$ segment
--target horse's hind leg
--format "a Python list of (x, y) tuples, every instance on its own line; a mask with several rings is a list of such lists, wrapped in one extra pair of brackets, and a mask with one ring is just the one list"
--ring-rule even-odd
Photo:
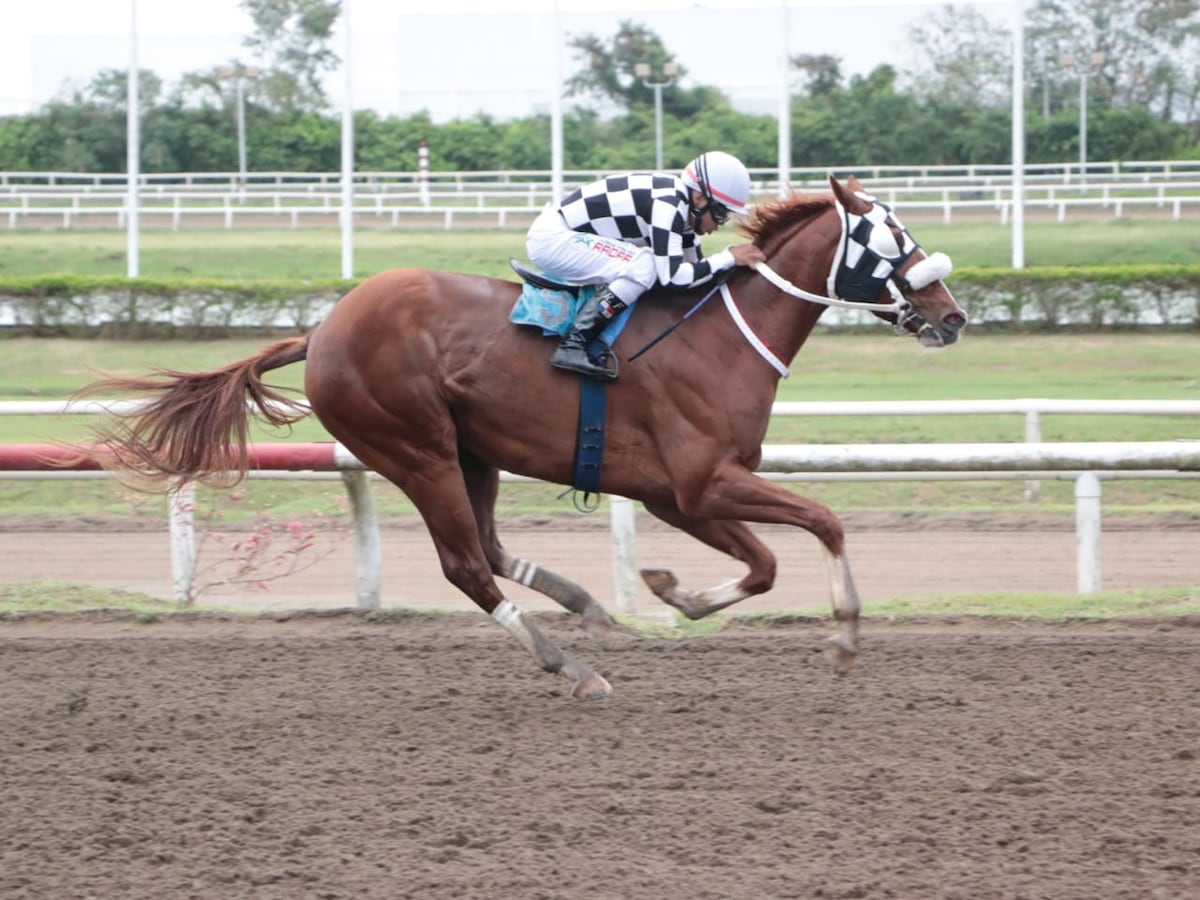
[(473, 509), (480, 543), (493, 573), (541, 593), (581, 617), (581, 625), (589, 635), (599, 638), (622, 634), (626, 635), (636, 633), (618, 623), (588, 591), (576, 583), (527, 559), (514, 556), (507, 552), (499, 541), (495, 521), (495, 508), (499, 487), (499, 471), (461, 449), (460, 462)]
[(612, 693), (609, 683), (589, 667), (561, 651), (499, 590), (482, 547), (464, 477), (453, 444), (447, 449), (427, 444), (416, 446), (407, 442), (393, 441), (389, 444), (370, 445), (343, 431), (342, 440), (349, 450), (367, 466), (390, 480), (403, 490), (421, 513), (435, 546), (445, 577), (498, 622), (528, 651), (543, 670), (562, 675), (572, 682), (572, 695), (580, 700), (602, 697)]

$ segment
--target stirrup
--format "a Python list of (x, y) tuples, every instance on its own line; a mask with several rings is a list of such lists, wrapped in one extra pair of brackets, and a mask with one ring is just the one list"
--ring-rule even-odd
[[(619, 371), (619, 367), (609, 368), (604, 365), (596, 365), (585, 349), (564, 348), (560, 346), (551, 357), (551, 365), (559, 369), (574, 372), (601, 381), (611, 382), (617, 379)], [(611, 358), (616, 364), (616, 357), (606, 353), (605, 358)]]

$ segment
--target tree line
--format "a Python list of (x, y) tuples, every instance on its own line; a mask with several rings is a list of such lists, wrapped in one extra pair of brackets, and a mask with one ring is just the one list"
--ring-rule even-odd
[[(1196, 126), (1200, 83), (1200, 0), (1040, 0), (1026, 14), (1026, 158), (1029, 163), (1077, 162), (1080, 143), (1078, 96), (1081, 77), (1088, 80), (1087, 156), (1096, 161), (1180, 159), (1200, 157)], [(909, 71), (883, 63), (864, 75), (844, 76), (837, 57), (807, 54), (790, 59), (795, 74), (790, 109), (792, 166), (1007, 164), (1011, 159), (1011, 33), (967, 5), (949, 4), (911, 30), (910, 41), (923, 50), (923, 64)], [(654, 159), (655, 119), (653, 91), (634, 75), (635, 62), (677, 63), (680, 77), (663, 90), (664, 165), (678, 169), (702, 149), (724, 148), (757, 169), (778, 165), (776, 116), (741, 112), (717, 86), (686, 84), (686, 72), (657, 34), (634, 21), (623, 21), (613, 36), (577, 35), (568, 40), (580, 67), (567, 86), (568, 102), (564, 114), (564, 165), (568, 169), (603, 171), (648, 167)], [(237, 62), (233, 74), (243, 82), (248, 168), (260, 171), (329, 172), (340, 168), (341, 116), (323, 96), (319, 75), (340, 63), (327, 45), (340, 11), (340, 0), (242, 0), (255, 26), (245, 43), (256, 65)], [(483, 113), (438, 124), (427, 111), (400, 117), (360, 109), (354, 112), (356, 170), (416, 171), (420, 143), (426, 141), (434, 171), (551, 169), (551, 123), (548, 113), (501, 120)], [(100, 71), (87, 87), (26, 114), (0, 119), (0, 171), (122, 172), (126, 163), (127, 76), (120, 70)], [(238, 151), (231, 67), (213, 67), (168, 86), (151, 70), (138, 74), (143, 172), (237, 171)]]

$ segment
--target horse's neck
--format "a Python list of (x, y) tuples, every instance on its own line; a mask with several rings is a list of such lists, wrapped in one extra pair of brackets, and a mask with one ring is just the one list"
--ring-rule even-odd
[[(730, 282), (730, 287), (744, 316), (759, 336), (786, 362), (790, 362), (802, 348), (826, 307), (790, 296), (779, 290), (753, 270), (741, 270)], [(778, 274), (799, 288), (823, 296), (827, 294), (827, 279), (836, 246), (836, 238), (830, 238), (820, 216), (802, 223), (780, 238), (768, 241), (764, 251), (768, 257), (768, 265)]]

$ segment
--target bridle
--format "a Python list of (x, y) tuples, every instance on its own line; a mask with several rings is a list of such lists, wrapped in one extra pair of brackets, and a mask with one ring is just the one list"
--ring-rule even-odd
[[(867, 311), (883, 317), (894, 316), (893, 328), (897, 335), (910, 334), (918, 338), (924, 330), (933, 327), (921, 317), (905, 294), (923, 288), (949, 275), (952, 267), (949, 257), (940, 252), (925, 256), (900, 275), (896, 270), (922, 248), (894, 215), (889, 206), (864, 193), (856, 193), (857, 197), (872, 204), (867, 213), (851, 213), (835, 198), (842, 234), (826, 280), (828, 295), (821, 295), (800, 288), (778, 274), (765, 261), (755, 264), (755, 270), (776, 288), (787, 295), (828, 307)], [(753, 330), (739, 310), (727, 283), (722, 283), (719, 288), (727, 309), (742, 335), (757, 353), (783, 378), (790, 376), (788, 367)], [(879, 302), (878, 297), (886, 290), (891, 302)]]
[[(896, 335), (909, 334), (918, 337), (934, 327), (923, 319), (905, 295), (947, 277), (953, 268), (949, 257), (939, 252), (927, 256), (912, 265), (903, 276), (895, 271), (921, 248), (887, 205), (862, 192), (855, 195), (872, 205), (866, 214), (849, 213), (835, 196), (834, 202), (843, 230), (826, 280), (828, 295), (816, 294), (800, 288), (778, 274), (765, 262), (756, 263), (755, 270), (773, 286), (789, 296), (828, 307), (867, 311), (882, 316), (895, 316), (894, 328)], [(755, 332), (740, 311), (726, 281), (733, 271), (727, 269), (719, 281), (681, 318), (629, 357), (631, 362), (657, 344), (705, 305), (716, 292), (721, 294), (726, 308), (741, 334), (756, 352), (784, 379), (791, 374), (787, 366)], [(885, 289), (892, 301), (882, 304), (878, 299)], [(874, 234), (881, 229), (886, 232), (886, 238)]]
[[(894, 328), (897, 334), (916, 333), (908, 327), (924, 321), (905, 294), (922, 288), (949, 275), (952, 267), (949, 257), (940, 252), (929, 255), (912, 265), (903, 276), (896, 271), (921, 248), (887, 205), (864, 193), (857, 193), (858, 197), (870, 203), (871, 209), (863, 214), (851, 213), (835, 198), (834, 202), (841, 225), (841, 237), (826, 280), (828, 294), (824, 295), (812, 293), (796, 286), (773, 270), (766, 262), (756, 263), (755, 270), (779, 290), (793, 297), (835, 308), (869, 311), (877, 315), (895, 317)], [(891, 298), (891, 302), (879, 302), (878, 298), (885, 290)]]

